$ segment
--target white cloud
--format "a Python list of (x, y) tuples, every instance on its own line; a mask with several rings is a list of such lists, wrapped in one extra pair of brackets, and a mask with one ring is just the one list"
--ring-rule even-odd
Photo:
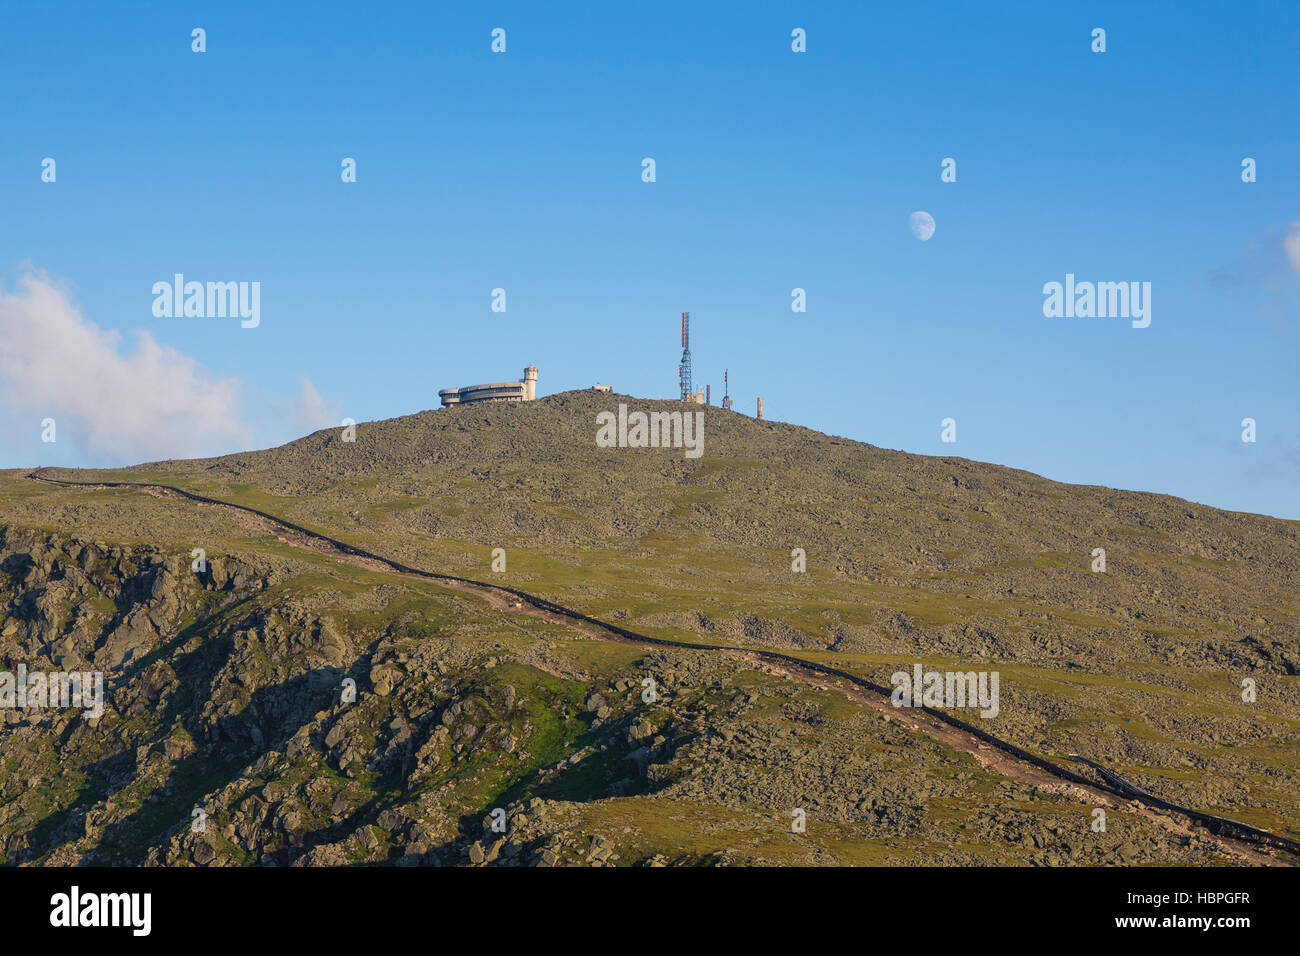
[(327, 403), (309, 379), (304, 376), (301, 380), (301, 394), (295, 405), (295, 423), (300, 433), (305, 434), (324, 428), (339, 426), (343, 402)]
[(82, 450), (113, 464), (227, 452), (248, 447), (252, 431), (238, 412), (239, 380), (218, 378), (190, 357), (159, 343), (146, 331), (135, 332), (135, 349), (125, 352), (119, 332), (103, 329), (83, 316), (66, 292), (41, 272), (20, 278), (20, 290), (12, 293), (0, 286), (0, 394), (6, 431), (22, 428), (36, 434), (41, 418), (55, 418), (60, 444), (69, 436)]
[(1290, 222), (1288, 234), (1283, 239), (1282, 245), (1293, 270), (1300, 275), (1300, 220)]

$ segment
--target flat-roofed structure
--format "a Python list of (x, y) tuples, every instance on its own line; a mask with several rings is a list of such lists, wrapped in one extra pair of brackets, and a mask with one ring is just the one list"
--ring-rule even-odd
[(514, 402), (531, 401), (536, 398), (536, 383), (538, 379), (538, 369), (534, 366), (530, 366), (525, 369), (523, 378), (517, 382), (499, 383), (492, 383), (440, 390), (438, 394), (443, 407), (483, 402)]

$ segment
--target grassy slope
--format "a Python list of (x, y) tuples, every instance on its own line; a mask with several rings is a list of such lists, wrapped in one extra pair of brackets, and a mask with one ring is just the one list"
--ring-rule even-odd
[[(706, 410), (705, 455), (690, 461), (679, 451), (599, 449), (594, 444), (594, 414), (623, 400), (638, 408), (681, 406), (569, 392), (525, 406), (449, 409), (359, 426), (354, 444), (327, 430), (277, 449), (202, 461), (161, 463), (102, 475), (116, 480), (161, 481), (258, 508), (423, 567), (488, 578), (491, 548), (506, 548), (509, 570), (495, 577), (656, 635), (788, 648), (860, 667), (881, 679), (913, 662), (964, 668), (995, 666), (1002, 674), (1002, 711), (992, 730), (1048, 755), (1077, 749), (1129, 772), (1157, 793), (1273, 828), (1300, 832), (1297, 731), (1300, 727), (1300, 524), (1220, 511), (1164, 496), (1058, 484), (1027, 473), (956, 459), (912, 456), (713, 409)], [(63, 524), (89, 504), (88, 496), (6, 481), (0, 494), (14, 520)], [(1238, 687), (1245, 676), (1258, 682), (1258, 702), (1242, 704)], [(790, 550), (807, 550), (807, 573), (790, 573)], [(1107, 574), (1090, 573), (1091, 550), (1107, 551)], [(132, 521), (130, 529), (153, 541), (168, 531)], [(102, 493), (127, 508), (125, 493)], [(109, 518), (104, 533), (123, 532)]]

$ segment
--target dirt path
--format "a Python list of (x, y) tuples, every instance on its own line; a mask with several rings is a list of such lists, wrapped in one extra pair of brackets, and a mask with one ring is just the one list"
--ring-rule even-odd
[(1271, 848), (1258, 848), (1234, 837), (1217, 834), (1176, 812), (1165, 812), (1051, 765), (1041, 766), (1010, 751), (1020, 749), (964, 730), (960, 721), (942, 718), (926, 710), (894, 708), (884, 690), (852, 676), (781, 653), (666, 640), (635, 634), (508, 587), (416, 569), (315, 533), (250, 508), (159, 485), (136, 483), (86, 483), (55, 480), (32, 473), (26, 477), (51, 484), (93, 488), (130, 488), (163, 499), (193, 502), (201, 508), (217, 509), (245, 530), (272, 536), (280, 542), (365, 569), (437, 583), (441, 587), (474, 596), (505, 615), (520, 615), (563, 626), (589, 639), (635, 645), (712, 651), (748, 663), (756, 669), (826, 691), (833, 691), (914, 732), (925, 734), (954, 750), (969, 754), (984, 768), (1012, 780), (1058, 794), (1086, 807), (1125, 811), (1139, 816), (1171, 833), (1210, 846), (1239, 863), (1251, 865), (1287, 865)]

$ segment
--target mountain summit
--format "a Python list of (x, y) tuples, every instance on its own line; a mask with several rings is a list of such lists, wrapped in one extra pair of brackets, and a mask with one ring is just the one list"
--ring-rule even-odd
[[(103, 673), (103, 715), (61, 706), (0, 709), (8, 769), (0, 799), (0, 849), (8, 862), (397, 863), (1000, 862), (1210, 862), (1256, 852), (1113, 799), (1107, 831), (1088, 825), (1100, 796), (1038, 770), (1078, 753), (1159, 798), (1297, 837), (1296, 728), (1300, 719), (1300, 523), (1216, 510), (1166, 496), (1056, 483), (1022, 471), (955, 458), (915, 456), (705, 406), (699, 458), (672, 447), (601, 447), (600, 416), (625, 406), (661, 424), (688, 405), (582, 390), (517, 404), (463, 405), (313, 434), (276, 449), (111, 471), (6, 472), (0, 479), (0, 600), (4, 667), (48, 674)], [(986, 717), (943, 694), (927, 702), (1007, 744), (996, 760), (966, 730), (862, 688), (898, 686), (897, 675), (971, 675), (1001, 695)]]

